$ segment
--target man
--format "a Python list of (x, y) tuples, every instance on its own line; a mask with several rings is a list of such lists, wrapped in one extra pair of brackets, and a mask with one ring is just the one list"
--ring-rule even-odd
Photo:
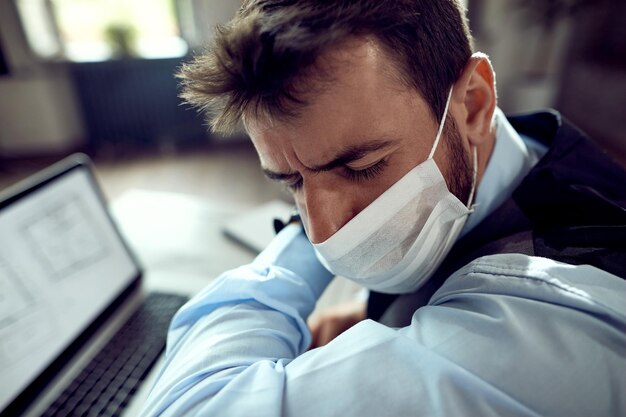
[[(212, 126), (220, 132), (232, 130), (241, 119), (258, 152), (262, 167), (269, 178), (283, 182), (292, 192), (303, 224), (289, 224), (252, 264), (227, 272), (180, 310), (171, 324), (165, 364), (143, 412), (145, 416), (240, 415), (266, 416), (549, 415), (617, 415), (626, 413), (626, 388), (625, 173), (555, 112), (507, 120), (497, 107), (494, 74), (486, 56), (473, 52), (461, 7), (455, 1), (313, 1), (252, 0), (245, 2), (235, 20), (220, 31), (211, 49), (181, 70), (186, 101), (213, 111)], [(334, 273), (344, 275), (371, 289), (368, 317), (337, 336), (342, 325), (318, 342), (322, 347), (308, 350), (312, 337), (305, 321)], [(361, 317), (356, 308), (346, 315), (352, 323)]]

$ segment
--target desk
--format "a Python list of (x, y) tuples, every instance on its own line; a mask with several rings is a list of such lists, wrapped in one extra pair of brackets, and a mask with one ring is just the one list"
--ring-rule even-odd
[[(223, 235), (222, 228), (227, 222), (253, 208), (251, 207), (213, 202), (189, 195), (138, 190), (133, 190), (124, 194), (112, 204), (112, 212), (126, 239), (146, 270), (146, 286), (151, 289), (195, 294), (223, 272), (251, 262), (257, 254)], [(350, 299), (360, 290), (360, 286), (338, 276), (329, 286), (317, 303), (314, 315), (325, 308)]]
[(136, 190), (132, 190), (124, 194), (111, 205), (113, 216), (130, 246), (146, 272), (146, 284), (150, 289), (163, 290), (174, 290), (178, 292), (195, 293), (225, 271), (251, 262), (256, 254), (222, 235), (222, 225), (230, 219), (245, 212), (249, 207), (213, 203), (196, 197), (181, 194)]
[[(134, 190), (124, 194), (111, 205), (112, 214), (122, 233), (145, 270), (144, 285), (148, 290), (158, 290), (193, 295), (202, 289), (223, 272), (251, 262), (257, 254), (225, 236), (222, 230), (227, 222), (253, 208), (205, 200), (197, 197), (180, 194)], [(312, 317), (324, 309), (352, 298), (360, 289), (359, 285), (338, 276), (328, 287), (318, 302)], [(163, 360), (161, 357), (123, 414), (131, 416), (138, 415), (158, 375)]]
[[(112, 214), (122, 233), (145, 270), (145, 287), (150, 290), (159, 290), (192, 295), (198, 292), (223, 272), (251, 262), (256, 254), (225, 236), (222, 231), (223, 226), (231, 219), (244, 213), (253, 207), (239, 206), (215, 203), (191, 196), (181, 194), (133, 190), (124, 194), (111, 205)], [(352, 298), (361, 289), (357, 284), (338, 276), (331, 283), (317, 303), (313, 316), (326, 308)], [(129, 416), (138, 415), (157, 376), (162, 362), (161, 358), (123, 414)]]

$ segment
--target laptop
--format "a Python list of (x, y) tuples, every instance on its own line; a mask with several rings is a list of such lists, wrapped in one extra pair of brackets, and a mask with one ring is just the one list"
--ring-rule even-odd
[(136, 415), (141, 404), (129, 411), (139, 392), (147, 392), (146, 377), (163, 352), (168, 325), (173, 315), (187, 299), (186, 295), (145, 292), (142, 285), (142, 269), (109, 214), (105, 200), (96, 182), (89, 159), (79, 153), (64, 160), (0, 194), (0, 417), (35, 416), (115, 416)]

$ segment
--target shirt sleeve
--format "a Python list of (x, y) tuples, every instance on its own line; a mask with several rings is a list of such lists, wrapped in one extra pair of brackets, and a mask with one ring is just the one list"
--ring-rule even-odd
[(314, 309), (317, 300), (333, 277), (319, 262), (300, 225), (292, 224), (283, 229), (271, 243), (251, 264), (224, 273), (212, 284), (182, 307), (172, 320), (168, 336), (165, 363), (141, 415), (192, 415), (196, 412), (202, 414), (212, 409), (211, 404), (236, 394), (226, 394), (232, 387), (242, 388), (242, 376), (252, 388), (255, 379), (273, 390), (281, 390), (281, 369), (292, 359), (306, 351), (312, 339), (305, 320)]
[(323, 347), (306, 352), (310, 339), (305, 320), (332, 276), (317, 261), (310, 244), (298, 226), (288, 226), (252, 264), (226, 273), (180, 310), (171, 324), (164, 366), (143, 411), (143, 416), (300, 416), (511, 415), (618, 415), (626, 409), (626, 401), (615, 394), (626, 387), (626, 367), (623, 357), (626, 289), (622, 281), (616, 283), (609, 275), (591, 267), (527, 265), (528, 257), (483, 259), (452, 276), (426, 307), (417, 310), (409, 327), (395, 330), (369, 320), (359, 323)]

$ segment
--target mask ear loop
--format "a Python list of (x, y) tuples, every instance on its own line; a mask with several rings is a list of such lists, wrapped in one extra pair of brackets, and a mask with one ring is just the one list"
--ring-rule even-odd
[(445, 106), (444, 111), (441, 122), (439, 126), (435, 141), (428, 157), (428, 159), (432, 159), (437, 148), (445, 123), (446, 119), (451, 98), (453, 87), (451, 87), (449, 92)]
[[(445, 123), (453, 90), (453, 87), (451, 87), (447, 98), (441, 123), (440, 123), (434, 144), (428, 157), (428, 159), (432, 159), (439, 143)], [(472, 185), (469, 197), (466, 206), (471, 211), (473, 211), (473, 204), (471, 207), (470, 205), (474, 197), (476, 187), (477, 173), (477, 151), (475, 146), (473, 146), (473, 166), (472, 181)]]
[(473, 168), (472, 181), (472, 185), (470, 193), (467, 204), (466, 205), (470, 211), (473, 211), (475, 205), (471, 204), (474, 197), (476, 187), (477, 175), (477, 151), (476, 146), (472, 146), (473, 150)]

